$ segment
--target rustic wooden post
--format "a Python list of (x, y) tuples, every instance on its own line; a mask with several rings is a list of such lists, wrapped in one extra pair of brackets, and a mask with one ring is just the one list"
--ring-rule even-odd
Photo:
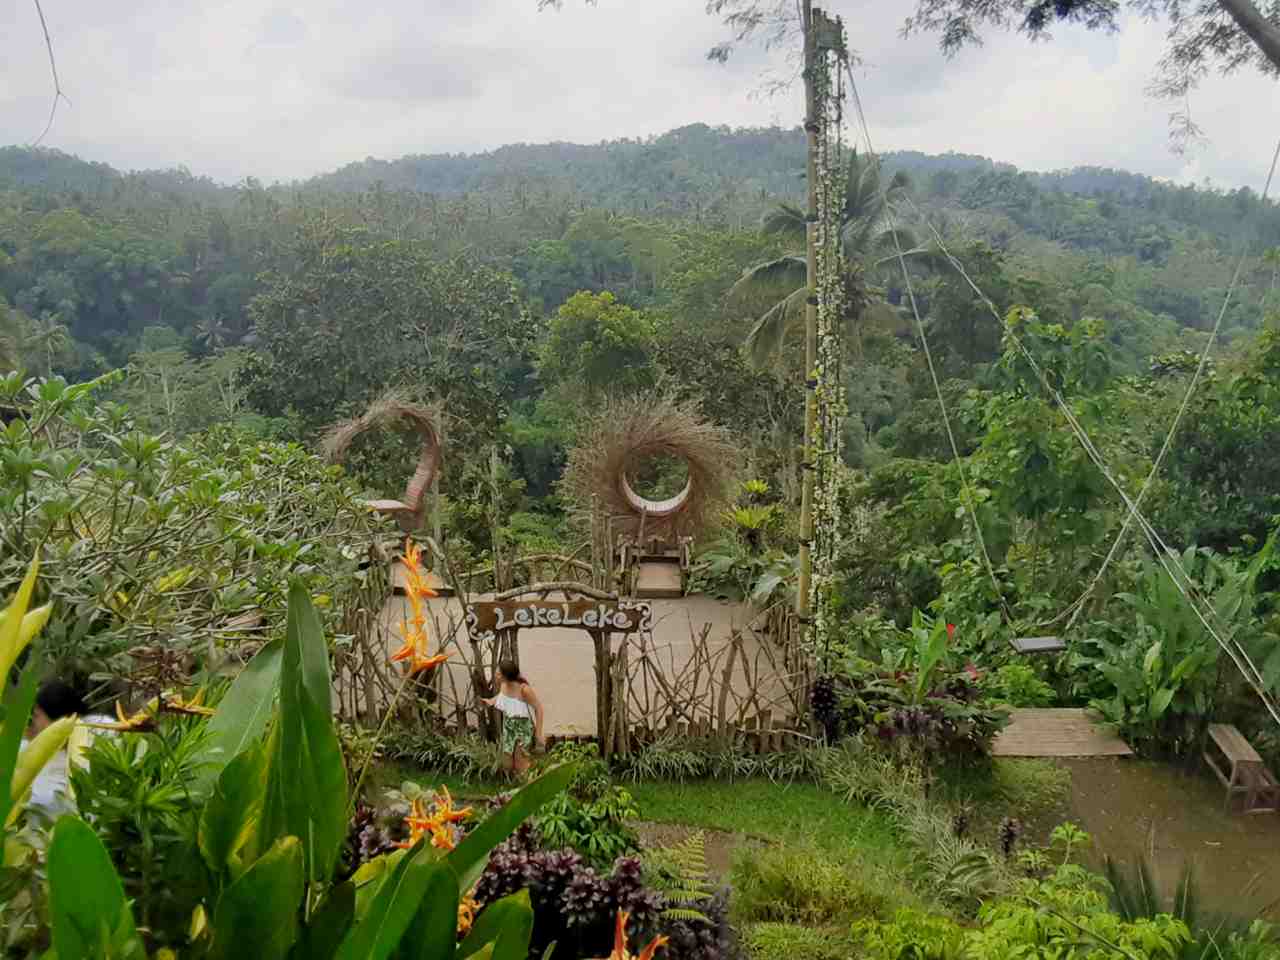
[(592, 638), (595, 655), (596, 719), (597, 734), (603, 756), (608, 759), (608, 748), (606, 744), (609, 718), (609, 693), (610, 677), (608, 667), (608, 659), (607, 634), (600, 630), (591, 630), (590, 634)]
[(618, 751), (624, 758), (630, 754), (630, 735), (629, 708), (627, 687), (628, 683), (628, 636), (623, 635), (619, 651), (617, 655), (617, 676), (614, 694), (614, 709), (617, 715)]

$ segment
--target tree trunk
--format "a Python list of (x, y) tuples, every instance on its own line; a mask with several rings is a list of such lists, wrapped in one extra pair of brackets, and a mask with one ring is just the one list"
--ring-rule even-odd
[(811, 0), (802, 0), (802, 26), (804, 33), (804, 63), (803, 76), (806, 106), (805, 123), (807, 150), (808, 205), (806, 274), (807, 296), (805, 311), (805, 380), (806, 388), (804, 434), (804, 447), (802, 455), (802, 494), (796, 612), (803, 632), (811, 619), (810, 586), (812, 571), (812, 544), (814, 537), (813, 508), (815, 469), (813, 445), (817, 421), (816, 384), (813, 379), (816, 366), (817, 333), (816, 280), (817, 158), (818, 108), (815, 78), (818, 47)]
[(1218, 0), (1219, 5), (1223, 7), (1237, 24), (1259, 48), (1276, 69), (1280, 71), (1280, 29), (1269, 21), (1251, 0)]
[[(438, 548), (443, 549), (442, 524), (442, 508), (440, 490), (440, 483), (441, 463), (437, 461), (437, 466), (432, 478), (432, 493), (433, 535), (435, 543)], [(441, 413), (441, 407), (437, 405), (434, 415), (437, 449), (442, 451), (445, 446), (443, 419)], [(432, 564), (433, 568), (438, 562), (438, 558), (433, 558)]]

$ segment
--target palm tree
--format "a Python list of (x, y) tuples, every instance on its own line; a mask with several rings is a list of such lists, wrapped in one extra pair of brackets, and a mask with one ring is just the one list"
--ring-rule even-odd
[(1261, 256), (1261, 260), (1264, 265), (1271, 267), (1272, 274), (1269, 293), (1274, 293), (1277, 285), (1277, 280), (1280, 275), (1280, 247), (1273, 246), (1264, 251)]
[(222, 317), (217, 314), (202, 320), (195, 326), (195, 339), (209, 351), (214, 351), (226, 345), (231, 331), (223, 322)]
[(67, 327), (62, 323), (57, 313), (46, 313), (31, 320), (31, 328), (26, 340), (26, 346), (43, 351), (46, 360), (45, 369), (45, 377), (52, 377), (52, 367), (54, 356), (67, 348), (71, 343), (70, 335)]
[[(845, 295), (848, 320), (857, 324), (875, 301), (865, 279), (865, 270), (897, 258), (893, 231), (889, 226), (890, 208), (910, 185), (906, 174), (899, 172), (883, 187), (879, 161), (861, 156), (854, 150), (847, 164), (845, 194), (840, 217), (840, 244), (846, 260)], [(804, 253), (793, 253), (749, 267), (729, 291), (730, 296), (761, 294), (780, 288), (791, 290), (756, 320), (746, 340), (755, 362), (761, 365), (777, 353), (794, 320), (803, 316), (806, 296), (806, 259)], [(806, 238), (805, 212), (792, 204), (781, 204), (764, 218), (763, 232), (802, 244)], [(910, 235), (899, 228), (896, 236), (905, 253), (918, 254), (926, 251), (916, 248)]]
[(4, 300), (0, 297), (0, 372), (6, 372), (20, 366), (20, 344), (25, 325), (23, 317), (15, 311), (10, 309)]

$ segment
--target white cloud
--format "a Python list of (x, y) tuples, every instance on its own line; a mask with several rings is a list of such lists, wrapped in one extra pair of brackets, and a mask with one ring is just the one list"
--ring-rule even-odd
[[(484, 150), (511, 142), (588, 141), (655, 134), (685, 123), (792, 124), (799, 119), (798, 94), (758, 97), (764, 70), (786, 68), (781, 54), (743, 49), (724, 67), (705, 61), (705, 51), (724, 34), (698, 0), (567, 0), (563, 11), (538, 13), (535, 0), (295, 0), (265, 6), (258, 0), (139, 0), (129, 5), (93, 0), (44, 0), (69, 106), (63, 106), (47, 144), (127, 168), (182, 165), (227, 181), (251, 175), (270, 180), (308, 176), (368, 156)], [(1210, 142), (1185, 160), (1167, 151), (1167, 108), (1142, 93), (1164, 44), (1160, 26), (1134, 20), (1115, 36), (1064, 30), (1050, 43), (1030, 44), (1021, 36), (992, 35), (987, 45), (946, 62), (930, 37), (903, 39), (897, 34), (910, 0), (845, 0), (836, 4), (865, 63), (857, 72), (877, 147), (981, 153), (1034, 170), (1089, 164), (1120, 167), (1178, 179), (1211, 177), (1218, 184), (1260, 186), (1280, 125), (1272, 82), (1252, 74), (1208, 81), (1191, 105)], [(0, 141), (27, 142), (42, 129), (52, 91), (34, 4), (18, 2), (0, 8), (5, 57), (0, 63)]]

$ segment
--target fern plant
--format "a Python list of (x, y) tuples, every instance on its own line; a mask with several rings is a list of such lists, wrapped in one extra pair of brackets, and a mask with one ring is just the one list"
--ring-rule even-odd
[(713, 898), (715, 891), (706, 859), (705, 834), (699, 830), (680, 843), (650, 851), (646, 858), (646, 883), (661, 894), (666, 906), (661, 915), (665, 920), (690, 922), (694, 921), (711, 922), (703, 909)]

